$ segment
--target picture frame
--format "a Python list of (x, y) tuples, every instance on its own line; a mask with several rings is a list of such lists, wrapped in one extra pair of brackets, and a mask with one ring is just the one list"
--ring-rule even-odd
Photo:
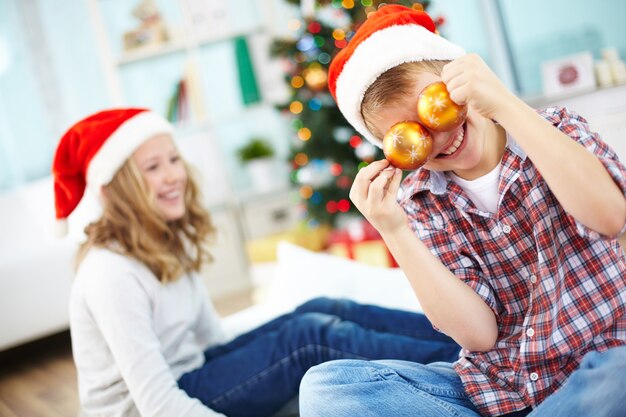
[(552, 60), (543, 62), (541, 67), (543, 86), (543, 94), (547, 96), (554, 96), (580, 92), (590, 91), (596, 89), (596, 83), (594, 69), (594, 61), (591, 52), (584, 52)]

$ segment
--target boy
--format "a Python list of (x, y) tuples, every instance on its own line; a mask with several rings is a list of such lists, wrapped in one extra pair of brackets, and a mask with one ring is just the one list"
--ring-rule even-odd
[(407, 120), (418, 121), (416, 103), (420, 91), (432, 82), (444, 81), (454, 102), (468, 105), (467, 121), (452, 132), (432, 132), (434, 152), (424, 166), (405, 178), (400, 205), (396, 199), (402, 174), (385, 160), (375, 162), (358, 172), (351, 191), (351, 200), (379, 231), (407, 277), (432, 324), (463, 346), (458, 362), (422, 365), (398, 361), (337, 361), (310, 369), (301, 384), (301, 415), (477, 416), (526, 415), (565, 382), (588, 351), (603, 351), (625, 344), (626, 260), (616, 237), (624, 232), (626, 220), (626, 168), (580, 117), (558, 107), (535, 112), (507, 90), (477, 55), (465, 55), (462, 49), (435, 34), (434, 24), (426, 13), (391, 4), (378, 10), (359, 29), (348, 46), (335, 57), (329, 70), (329, 88), (346, 119), (366, 138), (380, 146), (382, 137), (393, 124)]

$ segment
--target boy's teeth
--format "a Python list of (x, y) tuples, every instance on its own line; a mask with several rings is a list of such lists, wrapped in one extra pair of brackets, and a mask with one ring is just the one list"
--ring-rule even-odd
[(460, 129), (457, 133), (456, 139), (453, 143), (449, 148), (442, 152), (445, 155), (450, 155), (456, 151), (462, 142), (463, 140), (463, 129)]

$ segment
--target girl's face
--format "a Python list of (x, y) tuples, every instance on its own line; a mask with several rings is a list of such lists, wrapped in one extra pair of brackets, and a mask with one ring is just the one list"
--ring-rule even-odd
[(187, 172), (182, 159), (170, 135), (161, 134), (153, 137), (145, 142), (131, 155), (148, 185), (156, 207), (163, 219), (168, 222), (178, 220), (185, 215), (186, 207), (184, 198), (187, 180)]
[[(494, 163), (485, 152), (487, 125), (488, 120), (476, 113), (470, 105), (465, 123), (455, 130), (448, 132), (436, 132), (428, 129), (433, 138), (433, 152), (424, 167), (436, 171), (453, 171), (458, 175), (469, 180), (477, 178), (485, 174), (495, 167), (499, 160)], [(414, 121), (419, 121), (417, 113), (417, 102), (419, 94), (425, 86), (437, 81), (441, 81), (440, 77), (432, 73), (425, 72), (420, 75), (413, 91), (405, 101), (382, 109), (378, 111), (376, 120), (371, 121), (375, 127), (384, 134), (396, 123), (409, 120)]]

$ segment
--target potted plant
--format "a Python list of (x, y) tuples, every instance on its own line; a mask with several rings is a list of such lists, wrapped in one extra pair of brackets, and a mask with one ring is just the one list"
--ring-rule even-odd
[(261, 192), (268, 191), (276, 187), (274, 168), (274, 156), (275, 152), (271, 143), (265, 139), (260, 137), (252, 137), (245, 145), (237, 149), (237, 155), (240, 161), (245, 167), (252, 182), (254, 189)]

